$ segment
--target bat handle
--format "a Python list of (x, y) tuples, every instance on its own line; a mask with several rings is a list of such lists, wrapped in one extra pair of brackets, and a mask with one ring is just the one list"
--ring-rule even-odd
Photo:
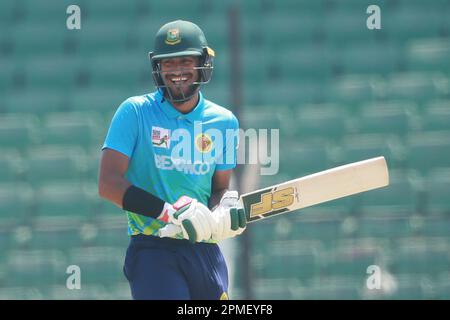
[(164, 237), (173, 237), (177, 234), (181, 232), (182, 234), (182, 230), (181, 227), (178, 226), (173, 224), (168, 224), (162, 228), (158, 230), (158, 236), (163, 238)]

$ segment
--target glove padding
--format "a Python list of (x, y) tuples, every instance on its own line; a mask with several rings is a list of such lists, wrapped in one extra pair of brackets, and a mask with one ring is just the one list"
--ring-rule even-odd
[(172, 207), (171, 205), (165, 206), (162, 215), (157, 219), (159, 219), (169, 224), (159, 231), (160, 234), (169, 234), (176, 230), (173, 225), (177, 226), (181, 229), (184, 239), (189, 239), (192, 243), (210, 240), (211, 238), (212, 227), (214, 223), (211, 212), (206, 206), (194, 199), (184, 196), (183, 195)]
[(241, 234), (246, 228), (247, 219), (243, 208), (239, 207), (238, 199), (239, 200), (237, 191), (227, 191), (222, 197), (219, 205), (216, 209), (212, 211), (212, 214), (214, 221), (212, 233), (212, 239), (216, 241), (220, 241), (225, 239), (234, 237)]

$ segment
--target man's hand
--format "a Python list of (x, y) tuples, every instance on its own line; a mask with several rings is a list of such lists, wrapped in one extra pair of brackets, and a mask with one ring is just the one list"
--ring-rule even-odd
[(216, 209), (212, 211), (212, 214), (214, 221), (212, 232), (212, 239), (216, 241), (220, 241), (225, 239), (234, 237), (241, 234), (245, 230), (247, 221), (243, 208), (238, 207), (238, 191), (227, 191), (222, 197), (220, 203)]
[(159, 233), (161, 237), (173, 235), (181, 231), (184, 239), (189, 239), (192, 243), (210, 240), (211, 238), (212, 227), (214, 223), (211, 212), (206, 206), (194, 199), (184, 196), (183, 196), (173, 205), (165, 204), (162, 214), (157, 218), (169, 224), (160, 230)]

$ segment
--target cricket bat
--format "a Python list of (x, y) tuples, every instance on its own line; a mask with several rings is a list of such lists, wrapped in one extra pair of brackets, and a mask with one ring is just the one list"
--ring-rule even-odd
[[(241, 195), (239, 201), (245, 211), (248, 223), (283, 214), (329, 201), (384, 187), (389, 185), (389, 176), (388, 169), (385, 158), (381, 156), (340, 166), (288, 181)], [(160, 233), (162, 237), (173, 235), (180, 231), (179, 227), (175, 226), (171, 226)]]
[(316, 173), (244, 194), (240, 196), (240, 201), (245, 211), (248, 223), (311, 206), (333, 200), (379, 188), (384, 187), (389, 185), (389, 175), (385, 157), (377, 157), (344, 165)]

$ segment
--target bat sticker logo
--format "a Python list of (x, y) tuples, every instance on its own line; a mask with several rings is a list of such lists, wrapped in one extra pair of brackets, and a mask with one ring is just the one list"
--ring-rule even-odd
[(262, 193), (260, 197), (260, 202), (255, 203), (251, 204), (250, 209), (250, 217), (262, 215), (266, 216), (271, 213), (273, 214), (284, 211), (283, 209), (287, 208), (294, 203), (294, 200), (297, 196), (296, 191), (294, 187), (288, 187), (281, 190), (273, 189), (266, 193)]

